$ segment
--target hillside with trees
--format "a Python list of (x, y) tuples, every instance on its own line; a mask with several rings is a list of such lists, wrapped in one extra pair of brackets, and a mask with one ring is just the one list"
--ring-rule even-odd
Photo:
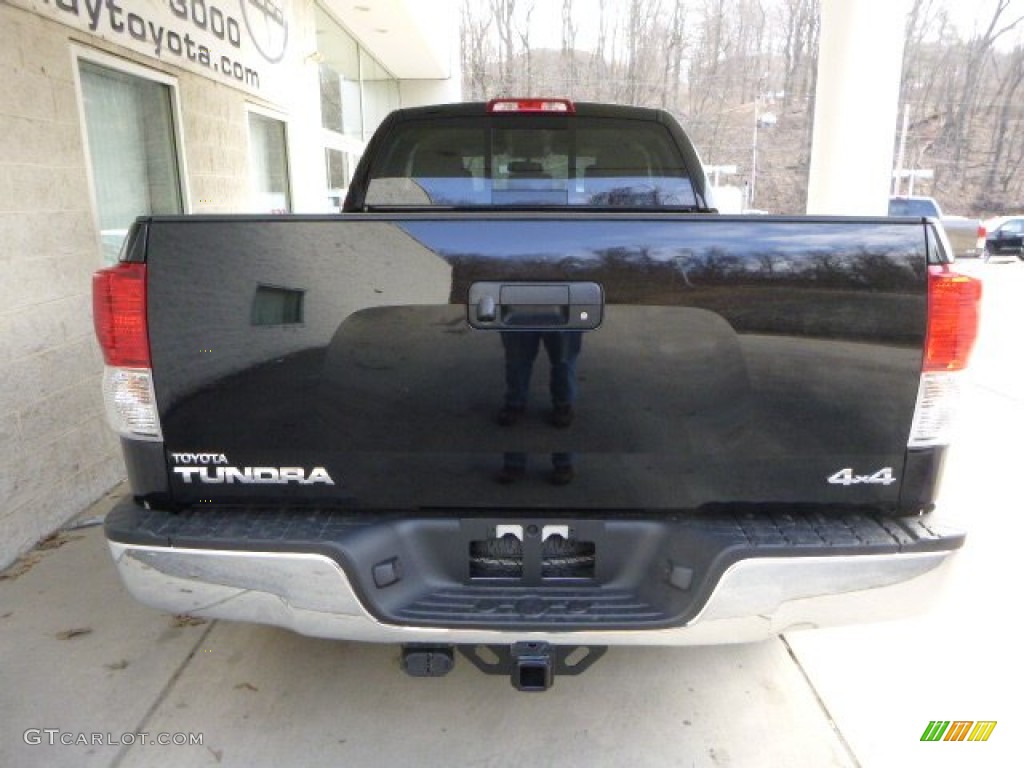
[[(474, 100), (517, 95), (541, 95), (659, 107), (673, 112), (694, 140), (706, 164), (736, 166), (736, 172), (721, 181), (746, 188), (752, 197), (747, 206), (777, 213), (803, 213), (806, 198), (820, 24), (820, 0), (462, 0), (461, 53), (465, 98)], [(987, 0), (972, 4), (975, 16), (969, 25), (953, 13), (958, 0), (912, 0), (906, 23), (899, 124), (894, 131), (894, 157), (903, 138), (903, 168), (932, 170), (932, 179), (915, 179), (914, 193), (935, 195), (948, 212), (985, 217), (1024, 209), (1024, 0)]]

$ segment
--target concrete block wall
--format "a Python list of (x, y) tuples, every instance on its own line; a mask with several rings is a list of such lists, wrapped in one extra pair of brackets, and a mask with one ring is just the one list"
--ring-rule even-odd
[(242, 93), (221, 84), (187, 73), (177, 73), (182, 123), (182, 137), (192, 213), (234, 213), (248, 211), (250, 200), (248, 170), (248, 130), (246, 100)]
[[(91, 274), (101, 266), (101, 251), (93, 212), (71, 50), (73, 32), (62, 25), (0, 3), (0, 371), (0, 568), (7, 565), (120, 481), (125, 473), (117, 438), (106, 425), (100, 392), (102, 361), (92, 330)], [(159, 67), (177, 77), (191, 210), (195, 212), (244, 211), (248, 201), (247, 119), (243, 94), (199, 77)], [(94, 40), (92, 46), (154, 68), (154, 63)]]
[[(118, 483), (124, 472), (118, 440), (106, 425), (100, 392), (102, 359), (92, 334), (91, 274), (102, 265), (100, 241), (92, 204), (86, 147), (76, 90), (73, 45), (90, 48), (176, 78), (188, 211), (198, 213), (244, 212), (251, 209), (247, 103), (289, 116), (290, 170), (296, 211), (316, 212), (326, 208), (317, 69), (309, 59), (295, 61), (286, 104), (266, 104), (233, 88), (101, 40), (0, 0), (0, 371), (0, 569)], [(458, 100), (458, 77), (446, 81), (408, 81), (400, 84), (404, 104)], [(302, 52), (315, 50), (317, 43), (313, 0), (293, 2), (293, 45)]]
[(93, 219), (68, 38), (63, 30), (30, 14), (0, 4), (0, 371), (0, 507), (0, 567), (8, 563), (114, 485), (123, 474), (116, 439), (105, 426), (99, 394), (101, 358), (92, 335), (90, 280), (99, 263), (99, 242)]

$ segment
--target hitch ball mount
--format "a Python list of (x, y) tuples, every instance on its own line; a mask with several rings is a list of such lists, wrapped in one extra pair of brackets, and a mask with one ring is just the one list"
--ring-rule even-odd
[(514, 688), (526, 692), (540, 692), (548, 690), (552, 686), (556, 675), (578, 675), (590, 668), (608, 649), (602, 646), (563, 646), (540, 642), (518, 642), (510, 646), (492, 645), (470, 645), (450, 646), (422, 644), (407, 644), (402, 647), (401, 667), (407, 674), (417, 677), (442, 677), (453, 669), (455, 648), (483, 673), (494, 675), (508, 675)]

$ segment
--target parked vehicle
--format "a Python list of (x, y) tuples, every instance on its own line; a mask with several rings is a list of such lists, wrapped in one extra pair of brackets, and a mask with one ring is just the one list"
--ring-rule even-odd
[(994, 220), (985, 241), (985, 260), (989, 261), (991, 257), (1007, 255), (1014, 256), (1024, 261), (1024, 215), (1015, 217), (1004, 217)]
[(956, 257), (968, 257), (980, 255), (986, 234), (984, 225), (980, 220), (954, 215), (944, 215), (935, 198), (920, 196), (894, 196), (889, 199), (888, 215), (895, 216), (932, 217), (940, 221)]
[(958, 382), (976, 333), (980, 282), (953, 272), (935, 221), (918, 219), (717, 215), (695, 150), (676, 121), (663, 110), (514, 99), (396, 111), (382, 123), (358, 166), (341, 215), (143, 217), (135, 223), (119, 265), (98, 273), (94, 284), (97, 331), (107, 364), (104, 387), (112, 423), (121, 436), (132, 493), (107, 516), (105, 532), (122, 580), (139, 601), (173, 613), (274, 624), (319, 637), (403, 644), (402, 665), (413, 676), (448, 672), (458, 650), (481, 670), (507, 675), (520, 690), (545, 690), (556, 675), (582, 672), (610, 645), (743, 643), (802, 628), (907, 615), (928, 605), (965, 538), (934, 510)]

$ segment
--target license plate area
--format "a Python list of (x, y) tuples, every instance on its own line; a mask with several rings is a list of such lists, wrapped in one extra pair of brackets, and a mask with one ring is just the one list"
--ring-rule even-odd
[(469, 532), (468, 550), (469, 566), (468, 574), (471, 582), (492, 581), (527, 585), (554, 582), (594, 582), (598, 573), (598, 532), (588, 530), (593, 524), (580, 526), (568, 523), (506, 522), (473, 524), (474, 531)]

